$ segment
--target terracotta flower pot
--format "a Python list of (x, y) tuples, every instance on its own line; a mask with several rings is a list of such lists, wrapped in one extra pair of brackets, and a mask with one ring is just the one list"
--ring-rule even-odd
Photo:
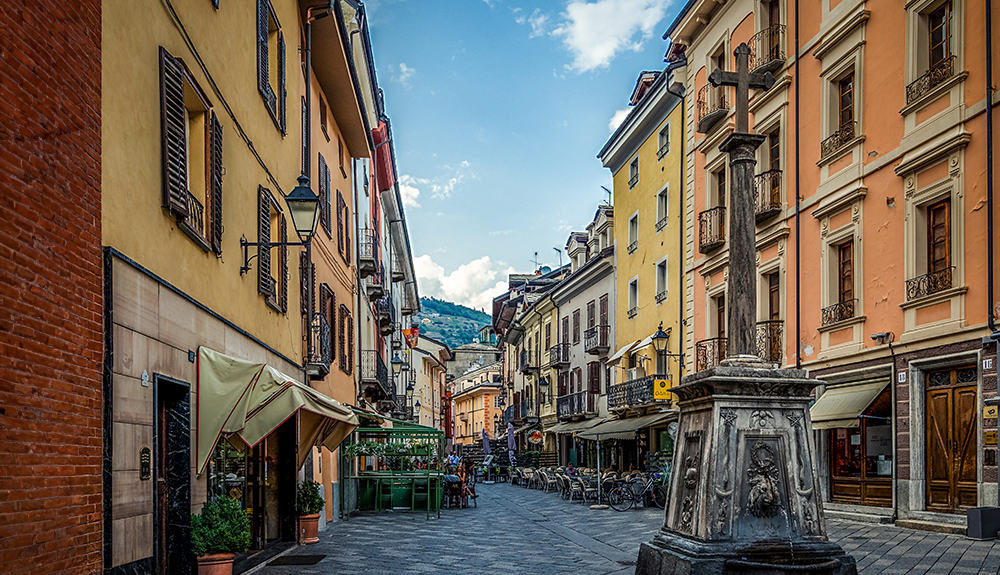
[(318, 525), (320, 514), (313, 514), (311, 515), (307, 515), (299, 516), (301, 543), (308, 544), (316, 543), (319, 541), (318, 536)]
[(198, 575), (232, 575), (233, 571), (233, 562), (236, 555), (232, 553), (217, 553), (213, 554), (208, 554), (197, 557), (198, 567)]

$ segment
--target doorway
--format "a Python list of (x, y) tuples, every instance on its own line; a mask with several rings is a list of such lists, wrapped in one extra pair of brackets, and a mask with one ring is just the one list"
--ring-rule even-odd
[(926, 373), (926, 407), (927, 415), (926, 444), (927, 510), (946, 513), (965, 513), (966, 508), (977, 506), (977, 383), (978, 373), (974, 365), (931, 372)]
[(190, 400), (190, 384), (156, 374), (154, 378), (154, 410), (155, 418), (153, 435), (154, 451), (154, 492), (155, 496), (154, 517), (154, 558), (157, 574), (191, 573), (190, 541), (190, 481), (191, 477)]

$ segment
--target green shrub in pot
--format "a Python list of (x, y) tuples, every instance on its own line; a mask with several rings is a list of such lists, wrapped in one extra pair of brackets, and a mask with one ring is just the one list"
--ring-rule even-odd
[(324, 500), (319, 491), (319, 483), (309, 480), (298, 483), (296, 506), (299, 517), (300, 516), (319, 514), (324, 507)]
[(192, 515), (191, 522), (191, 545), (193, 554), (197, 556), (218, 553), (244, 553), (251, 545), (251, 530), (250, 519), (239, 501), (223, 496), (205, 503), (200, 514)]

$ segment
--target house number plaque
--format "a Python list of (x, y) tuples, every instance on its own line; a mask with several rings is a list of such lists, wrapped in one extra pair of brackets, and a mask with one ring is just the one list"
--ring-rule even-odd
[(140, 480), (147, 480), (151, 479), (151, 453), (149, 447), (142, 447), (139, 451), (139, 466)]

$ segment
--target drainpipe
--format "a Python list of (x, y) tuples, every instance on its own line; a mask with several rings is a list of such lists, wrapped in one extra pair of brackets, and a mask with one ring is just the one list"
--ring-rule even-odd
[(800, 81), (799, 10), (799, 0), (795, 0), (794, 43), (795, 52), (794, 79), (795, 105), (795, 230), (795, 336), (796, 352), (795, 357), (796, 369), (801, 369), (801, 356), (802, 348), (800, 338), (801, 332), (800, 301), (801, 297), (800, 282), (800, 145), (799, 137), (800, 127), (800, 100), (799, 87)]
[(891, 416), (891, 420), (893, 428), (892, 441), (893, 463), (892, 461), (891, 490), (891, 499), (894, 519), (898, 518), (897, 491), (897, 477), (898, 455), (897, 448), (898, 422), (895, 409), (897, 396), (896, 385), (896, 360), (892, 344), (894, 337), (894, 332), (888, 332), (888, 348), (890, 352), (891, 360), (890, 382), (891, 404), (893, 408)]
[(987, 312), (988, 326), (994, 336), (993, 340), (1000, 339), (994, 320), (993, 311), (994, 277), (993, 260), (994, 241), (993, 232), (993, 113), (992, 60), (992, 29), (991, 0), (985, 1), (986, 34), (985, 42), (986, 54), (986, 127), (987, 165), (987, 253), (988, 268), (987, 270), (988, 292)]
[[(682, 332), (685, 311), (684, 304), (684, 263), (683, 258), (678, 263), (679, 291), (682, 295), (678, 299), (679, 317), (678, 315), (679, 331)], [(673, 92), (670, 88), (669, 77), (666, 82), (666, 91), (681, 100), (682, 128), (682, 134), (685, 134), (686, 120), (686, 97), (684, 93)], [(680, 190), (683, 194), (684, 187), (685, 165), (685, 138), (682, 136), (680, 147), (680, 160), (679, 164)], [(680, 247), (684, 246), (684, 213), (683, 209), (684, 203), (682, 194), (679, 204), (681, 208), (679, 212), (678, 238)], [(668, 65), (666, 72), (669, 73), (676, 69), (687, 66), (686, 55)], [(683, 350), (680, 350), (679, 370), (677, 384), (680, 384), (685, 366)], [(683, 340), (683, 332), (679, 338)]]

